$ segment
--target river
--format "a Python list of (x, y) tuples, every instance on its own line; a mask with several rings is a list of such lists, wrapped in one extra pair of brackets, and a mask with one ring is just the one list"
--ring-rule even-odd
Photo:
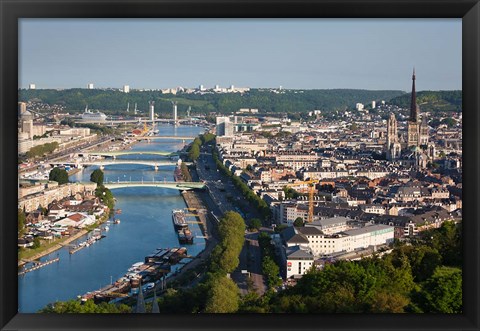
[[(141, 187), (111, 190), (117, 200), (115, 208), (122, 208), (122, 214), (116, 216), (121, 220), (120, 224), (111, 224), (105, 238), (71, 255), (66, 247), (40, 259), (42, 261), (54, 259), (58, 256), (60, 261), (18, 277), (19, 313), (36, 312), (51, 302), (71, 300), (89, 291), (96, 290), (123, 276), (133, 263), (143, 261), (145, 256), (155, 252), (156, 248), (180, 247), (172, 222), (171, 210), (185, 208), (186, 204), (178, 191), (169, 189)], [(105, 181), (128, 180), (136, 181), (143, 180), (148, 181), (173, 180), (174, 166), (160, 167), (157, 172), (150, 166), (128, 164), (107, 166), (104, 170)], [(132, 151), (177, 151), (183, 147), (183, 142), (176, 140), (163, 140), (149, 143), (141, 141), (132, 147)], [(159, 135), (172, 136), (195, 136), (204, 131), (202, 127), (185, 126), (175, 127), (166, 125), (159, 125)], [(189, 255), (197, 255), (205, 246), (205, 239), (195, 238), (193, 245), (186, 245)], [(70, 181), (89, 181), (90, 174), (96, 167), (90, 167), (70, 177)], [(146, 159), (160, 159), (161, 157), (150, 155), (133, 155), (117, 157), (129, 159), (139, 158)], [(190, 228), (195, 235), (202, 236), (198, 224), (191, 224)]]

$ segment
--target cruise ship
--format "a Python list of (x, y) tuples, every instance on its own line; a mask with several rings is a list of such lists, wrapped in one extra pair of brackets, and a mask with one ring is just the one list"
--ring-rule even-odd
[(88, 110), (88, 105), (85, 109), (85, 111), (81, 116), (81, 120), (84, 121), (105, 121), (107, 117), (105, 114), (98, 111), (96, 112), (92, 112)]

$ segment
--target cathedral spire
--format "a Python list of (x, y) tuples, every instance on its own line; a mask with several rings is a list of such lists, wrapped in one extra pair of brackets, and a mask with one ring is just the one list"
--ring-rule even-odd
[(411, 103), (410, 114), (410, 121), (415, 122), (419, 121), (418, 120), (418, 113), (416, 101), (415, 81), (416, 77), (415, 76), (415, 68), (413, 68), (412, 83)]

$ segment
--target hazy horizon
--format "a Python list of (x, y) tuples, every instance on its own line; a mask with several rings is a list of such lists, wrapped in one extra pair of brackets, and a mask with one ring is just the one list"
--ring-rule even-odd
[(223, 87), (277, 88), (281, 86), (286, 89), (349, 89), (410, 91), (413, 66), (416, 71), (416, 86), (418, 91), (462, 90), (461, 35), (461, 19), (39, 19), (21, 18), (19, 22), (19, 88), (28, 88), (28, 84), (35, 84), (37, 89), (57, 89), (86, 88), (92, 82), (95, 88), (120, 88), (127, 84), (132, 89), (161, 89), (178, 87), (193, 88), (202, 85), (208, 89), (216, 85)]

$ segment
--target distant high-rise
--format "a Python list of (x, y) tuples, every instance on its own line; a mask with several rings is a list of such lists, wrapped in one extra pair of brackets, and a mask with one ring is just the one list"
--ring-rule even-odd
[(226, 117), (216, 117), (216, 135), (219, 136), (233, 136), (233, 123), (231, 122), (229, 117), (225, 116)]
[(29, 84), (29, 89), (32, 90), (36, 89), (36, 85), (34, 84)]
[(149, 117), (150, 121), (154, 121), (154, 106), (155, 102), (153, 101), (149, 101)]
[(130, 88), (129, 85), (124, 85), (123, 88), (123, 92), (125, 93), (129, 93), (130, 92)]
[(376, 101), (372, 101), (371, 105), (372, 109), (375, 109), (376, 107)]
[(88, 85), (87, 83), (87, 89), (94, 89), (94, 84), (93, 83), (89, 83)]

